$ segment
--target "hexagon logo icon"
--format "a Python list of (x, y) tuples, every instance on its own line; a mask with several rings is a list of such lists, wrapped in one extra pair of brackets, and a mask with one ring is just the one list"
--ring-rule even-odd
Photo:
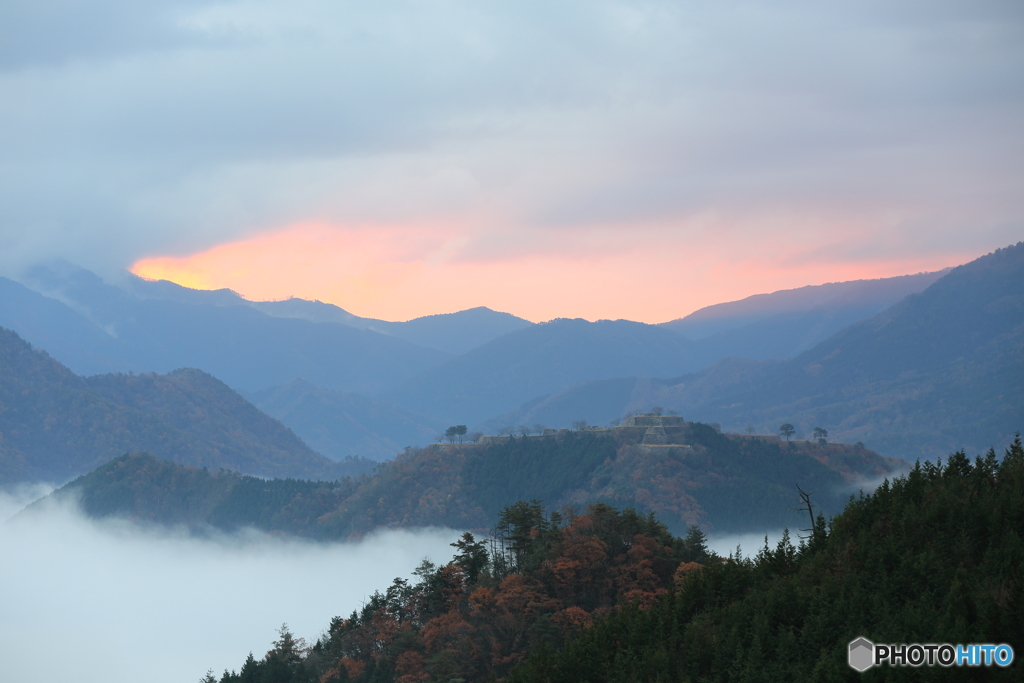
[(873, 666), (874, 644), (863, 637), (860, 637), (849, 643), (848, 658), (849, 666), (859, 672), (863, 672)]

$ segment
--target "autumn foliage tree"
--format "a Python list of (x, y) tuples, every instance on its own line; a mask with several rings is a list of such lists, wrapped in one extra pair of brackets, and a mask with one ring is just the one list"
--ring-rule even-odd
[[(540, 646), (559, 646), (596, 620), (628, 605), (649, 606), (671, 589), (682, 566), (699, 567), (713, 559), (698, 528), (692, 528), (685, 539), (675, 538), (655, 517), (598, 503), (579, 513), (571, 509), (547, 513), (539, 501), (523, 501), (504, 507), (488, 540), (478, 540), (468, 531), (452, 544), (456, 552), (451, 562), (438, 567), (426, 560), (415, 572), (416, 583), (397, 578), (387, 590), (373, 594), (362, 608), (346, 618), (335, 617), (325, 636), (307, 650), (282, 627), (280, 637), (263, 661), (247, 661), (248, 673), (275, 670), (287, 681), (314, 680), (323, 683), (394, 680), (398, 683), (425, 683), (458, 679), (473, 681), (504, 676)], [(279, 679), (242, 678), (243, 674), (226, 673), (220, 683), (244, 683)]]
[(674, 587), (651, 605), (635, 602), (615, 611), (584, 630), (561, 650), (538, 649), (506, 679), (511, 683), (550, 683), (654, 681), (901, 681), (1021, 681), (1017, 663), (1004, 667), (883, 667), (857, 675), (847, 664), (848, 643), (861, 635), (880, 643), (1008, 643), (1016, 649), (1024, 638), (1024, 449), (1018, 436), (1000, 459), (993, 450), (972, 460), (961, 450), (943, 461), (918, 463), (904, 476), (883, 483), (871, 494), (852, 499), (840, 516), (815, 524), (814, 536), (795, 546), (786, 532), (773, 548), (767, 544), (751, 559), (738, 555), (704, 566), (679, 564)]

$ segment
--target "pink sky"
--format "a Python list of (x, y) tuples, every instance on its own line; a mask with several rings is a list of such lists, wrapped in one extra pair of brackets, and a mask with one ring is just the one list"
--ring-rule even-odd
[(16, 279), (31, 266), (61, 258), (115, 280), (125, 270), (199, 287), (230, 287), (252, 299), (319, 298), (363, 316), (401, 319), (483, 305), (539, 321), (559, 316), (667, 321), (707, 305), (770, 291), (842, 280), (900, 275), (956, 265), (1020, 240), (1024, 223), (1024, 15), (1009, 5), (931, 3), (921, 12), (884, 3), (602, 2), (356, 4), (273, 0), (256, 3), (135, 3), (131, 11), (53, 13), (47, 4), (11, 0), (13, 28), (0, 102), (0, 274)]
[(145, 278), (169, 280), (185, 286), (202, 289), (231, 288), (251, 300), (278, 300), (292, 296), (329, 302), (359, 316), (398, 320), (485, 306), (536, 321), (575, 316), (591, 320), (620, 318), (655, 323), (678, 318), (706, 305), (739, 299), (753, 294), (828, 282), (893, 276), (938, 269), (970, 260), (981, 254), (936, 253), (888, 258), (852, 256), (847, 234), (845, 249), (819, 241), (811, 247), (798, 246), (799, 231), (783, 244), (772, 230), (762, 240), (752, 239), (748, 230), (731, 236), (723, 225), (705, 231), (703, 238), (692, 229), (674, 231), (658, 225), (632, 231), (587, 230), (528, 248), (488, 249), (502, 237), (448, 225), (363, 226), (352, 228), (309, 223), (272, 230), (183, 257), (153, 256), (136, 261), (131, 271)]

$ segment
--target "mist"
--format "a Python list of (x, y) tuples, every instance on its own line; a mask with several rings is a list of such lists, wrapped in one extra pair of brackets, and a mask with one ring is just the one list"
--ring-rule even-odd
[(911, 468), (911, 463), (905, 463), (904, 467), (892, 471), (869, 479), (860, 479), (850, 483), (838, 489), (839, 493), (845, 496), (851, 496), (858, 497), (862, 494), (867, 495), (873, 494), (876, 489), (886, 481), (891, 483), (898, 478), (906, 476)]
[(166, 682), (198, 681), (211, 667), (218, 676), (224, 669), (239, 670), (250, 650), (258, 660), (270, 649), (282, 623), (286, 622), (294, 635), (313, 643), (335, 615), (347, 616), (377, 589), (384, 590), (395, 576), (407, 577), (425, 556), (439, 562), (450, 559), (458, 532), (450, 529), (395, 530), (372, 534), (358, 542), (324, 544), (273, 537), (253, 531), (199, 538), (180, 530), (141, 527), (123, 520), (89, 521), (72, 505), (53, 505), (37, 513), (12, 516), (44, 488), (0, 493), (0, 639), (4, 644), (4, 657), (0, 658), (0, 681)]
[[(764, 546), (766, 536), (769, 548), (774, 549), (783, 534), (784, 529), (774, 529), (761, 532), (753, 532), (716, 536), (712, 536), (707, 539), (706, 544), (709, 549), (721, 557), (727, 557), (735, 554), (738, 546), (742, 557), (753, 558)], [(795, 545), (799, 545), (799, 540), (795, 531), (790, 530), (790, 540)]]

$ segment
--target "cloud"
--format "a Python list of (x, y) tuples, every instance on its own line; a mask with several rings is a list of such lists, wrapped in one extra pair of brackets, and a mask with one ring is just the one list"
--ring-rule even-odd
[(397, 321), (484, 305), (538, 322), (560, 317), (637, 320), (652, 323), (674, 319), (700, 307), (766, 290), (771, 291), (815, 283), (881, 277), (939, 269), (950, 264), (945, 255), (846, 261), (814, 253), (795, 260), (772, 258), (774, 237), (740, 235), (734, 226), (707, 219), (734, 240), (725, 244), (697, 246), (679, 238), (639, 229), (630, 234), (594, 230), (584, 234), (521, 232), (514, 235), (474, 235), (455, 225), (378, 225), (372, 232), (364, 227), (301, 224), (228, 243), (191, 256), (141, 259), (131, 269), (138, 275), (152, 279), (165, 279), (199, 289), (231, 288), (251, 300), (275, 300), (293, 296), (330, 302), (358, 315)]
[[(751, 262), (792, 274), (745, 293), (809, 283), (817, 271), (800, 272), (807, 259), (865, 273), (951, 265), (1020, 239), (1022, 213), (1024, 50), (1021, 5), (1012, 2), (825, 5), (795, 1), (763, 6), (732, 2), (456, 3), (214, 2), (102, 3), (86, 14), (71, 3), (13, 1), (0, 11), (12, 38), (0, 53), (0, 255), (0, 270), (58, 255), (108, 273), (146, 257), (183, 257), (301, 225), (319, 224), (386, 237), (395, 227), (443, 238), (436, 264), (506, 264), (512, 283), (531, 273), (520, 264), (571, 264), (592, 281), (621, 270), (635, 292), (661, 287), (663, 281), (642, 276), (653, 253), (695, 275), (668, 290), (676, 298), (702, 287), (712, 303), (730, 290), (730, 271), (746, 272)], [(564, 309), (585, 295), (568, 296)]]
[[(376, 589), (384, 590), (394, 576), (408, 577), (424, 556), (445, 562), (454, 554), (449, 545), (459, 532), (440, 529), (389, 531), (372, 535), (357, 543), (320, 544), (275, 538), (254, 532), (197, 539), (180, 532), (141, 528), (121, 521), (91, 522), (68, 507), (54, 507), (41, 514), (0, 523), (0, 545), (5, 549), (0, 571), (0, 637), (6, 645), (0, 664), (0, 680), (48, 683), (73, 679), (91, 683), (150, 681), (155, 683), (197, 680), (210, 668), (238, 670), (251, 650), (258, 659), (269, 649), (282, 622), (287, 622), (294, 634), (314, 642), (334, 616), (346, 616)], [(20, 501), (10, 494), (0, 495), (0, 510), (5, 518)]]

